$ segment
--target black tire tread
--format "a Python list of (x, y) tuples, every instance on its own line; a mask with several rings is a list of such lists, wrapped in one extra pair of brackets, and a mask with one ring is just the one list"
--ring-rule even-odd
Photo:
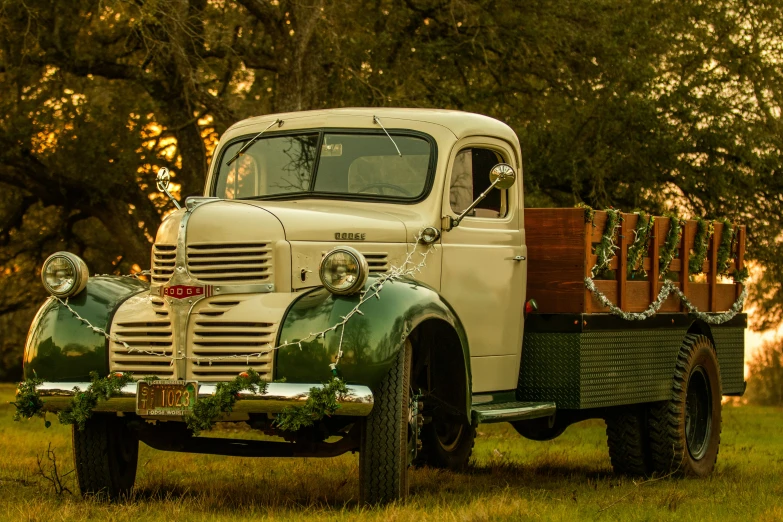
[(645, 431), (645, 415), (641, 408), (626, 406), (606, 417), (606, 432), (610, 458), (613, 469), (616, 474), (632, 476), (646, 476), (650, 473), (649, 456), (649, 445)]
[[(685, 407), (685, 402), (688, 374), (698, 343), (708, 343), (714, 352), (715, 348), (707, 337), (701, 335), (687, 334), (677, 358), (672, 387), (672, 399), (650, 406), (648, 420), (652, 467), (657, 474), (675, 474), (680, 475), (689, 474), (687, 469), (683, 469), (683, 463), (688, 451), (680, 432), (680, 418)], [(722, 425), (718, 425), (718, 451)], [(715, 458), (710, 465), (714, 466), (718, 456), (716, 451)], [(710, 384), (720, 386), (719, 382)], [(716, 356), (715, 363), (719, 364)]]
[(117, 429), (123, 429), (122, 424), (113, 419), (102, 416), (95, 416), (88, 420), (82, 431), (75, 424), (72, 428), (72, 437), (75, 469), (80, 490), (83, 496), (105, 496), (112, 500), (130, 495), (135, 480), (138, 449), (138, 441), (135, 446), (135, 458), (131, 461), (129, 469), (123, 474), (116, 463), (118, 436)]
[(366, 419), (360, 452), (360, 503), (371, 505), (406, 499), (408, 490), (407, 477), (408, 460), (404, 457), (407, 450), (407, 420), (403, 431), (399, 425), (407, 409), (406, 402), (409, 388), (411, 347), (407, 341), (405, 347), (401, 349), (394, 364), (377, 389), (372, 412)]

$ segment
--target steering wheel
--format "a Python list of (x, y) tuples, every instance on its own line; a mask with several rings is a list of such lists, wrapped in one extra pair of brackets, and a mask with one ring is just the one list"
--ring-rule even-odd
[(399, 192), (408, 197), (412, 197), (412, 194), (405, 189), (396, 185), (388, 183), (373, 183), (365, 186), (358, 190), (357, 189), (357, 193), (365, 192), (372, 189), (378, 189), (380, 195), (385, 195), (383, 189), (390, 189)]

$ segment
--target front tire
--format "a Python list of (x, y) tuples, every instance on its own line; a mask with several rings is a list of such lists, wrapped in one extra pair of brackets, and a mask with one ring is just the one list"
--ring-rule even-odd
[(714, 347), (707, 337), (700, 335), (687, 335), (678, 355), (673, 383), (671, 400), (654, 405), (649, 409), (650, 443), (654, 470), (661, 474), (679, 474), (689, 476), (705, 477), (712, 474), (719, 450), (722, 419), (721, 404), (722, 394), (719, 365)]
[(96, 415), (88, 420), (82, 431), (75, 424), (72, 429), (74, 460), (79, 487), (83, 496), (105, 496), (112, 500), (129, 497), (134, 485), (137, 468), (139, 444), (139, 439), (133, 431), (129, 430), (123, 419), (104, 415)]
[(411, 449), (416, 443), (415, 433), (412, 432), (411, 405), (410, 378), (411, 370), (412, 348), (410, 342), (406, 341), (404, 346), (399, 352), (393, 366), (378, 388), (373, 409), (369, 416), (363, 421), (359, 463), (360, 503), (374, 505), (406, 499), (408, 494), (408, 469), (411, 459)]

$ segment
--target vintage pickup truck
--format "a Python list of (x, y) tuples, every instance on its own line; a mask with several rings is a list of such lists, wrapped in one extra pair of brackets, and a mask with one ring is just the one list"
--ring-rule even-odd
[[(712, 472), (720, 443), (722, 396), (744, 393), (743, 286), (720, 275), (743, 267), (745, 228), (718, 221), (707, 237), (696, 230), (703, 222), (655, 218), (586, 209), (524, 209), (520, 143), (511, 128), (493, 118), (455, 111), (377, 108), (322, 110), (255, 117), (231, 126), (217, 145), (202, 197), (192, 197), (165, 217), (154, 241), (149, 280), (117, 276), (90, 276), (83, 260), (68, 252), (54, 253), (42, 267), (42, 279), (51, 296), (34, 319), (25, 348), (25, 374), (46, 381), (37, 388), (49, 412), (66, 409), (72, 396), (89, 387), (89, 373), (132, 374), (138, 379), (98, 405), (83, 429), (72, 430), (76, 469), (82, 493), (121, 496), (133, 489), (140, 440), (156, 449), (240, 456), (330, 456), (359, 451), (361, 502), (376, 503), (406, 498), (409, 466), (426, 465), (462, 470), (470, 458), (478, 423), (509, 422), (526, 438), (549, 441), (575, 422), (590, 418), (605, 418), (612, 465), (617, 472), (643, 475), (676, 473), (704, 476)], [(217, 383), (229, 381), (252, 368), (269, 383), (265, 392), (244, 391), (225, 421), (243, 421), (279, 440), (247, 440), (193, 436), (183, 421), (197, 402), (215, 393)], [(336, 413), (296, 432), (282, 432), (275, 418), (286, 407), (299, 405), (336, 375), (348, 385)], [(159, 172), (159, 190), (170, 194), (168, 172)]]

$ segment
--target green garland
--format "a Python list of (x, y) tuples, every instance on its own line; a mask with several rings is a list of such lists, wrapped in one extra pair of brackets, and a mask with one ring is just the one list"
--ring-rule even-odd
[(267, 384), (256, 371), (251, 368), (243, 372), (232, 381), (218, 383), (214, 395), (196, 401), (193, 412), (184, 419), (189, 429), (196, 435), (203, 431), (211, 430), (217, 419), (224, 414), (232, 412), (240, 392), (249, 390), (255, 393), (265, 394)]
[(654, 217), (647, 215), (644, 211), (640, 211), (635, 229), (635, 238), (632, 244), (628, 246), (627, 264), (627, 274), (632, 280), (638, 272), (647, 275), (643, 268), (637, 268), (643, 260), (645, 254), (649, 248), (649, 241), (654, 223)]
[(676, 256), (681, 240), (683, 231), (682, 220), (677, 214), (667, 214), (670, 221), (669, 229), (662, 249), (659, 254), (659, 275), (660, 279), (665, 279), (668, 274), (671, 263)]
[(585, 223), (592, 223), (594, 219), (595, 215), (595, 210), (584, 202), (580, 202), (575, 205), (575, 208), (580, 208), (584, 209), (584, 217)]
[(595, 250), (597, 258), (596, 263), (591, 272), (593, 278), (603, 275), (606, 271), (617, 249), (614, 240), (616, 229), (622, 220), (621, 211), (613, 209), (606, 209), (607, 217), (604, 232), (599, 243), (596, 245)]
[(701, 218), (697, 218), (697, 228), (694, 240), (694, 246), (693, 253), (689, 260), (688, 273), (692, 275), (703, 273), (703, 264), (707, 255), (709, 240), (714, 231), (714, 226), (712, 221), (707, 221)]
[[(38, 393), (37, 387), (44, 382), (36, 376), (19, 383), (15, 402), (10, 403), (17, 409), (14, 415), (14, 421), (19, 421), (23, 419), (29, 419), (35, 416), (44, 417), (43, 406), (45, 406)], [(50, 422), (45, 420), (46, 427), (50, 427)]]
[(110, 374), (106, 377), (100, 378), (96, 372), (90, 372), (91, 382), (85, 391), (77, 393), (71, 400), (69, 409), (58, 412), (58, 418), (61, 424), (67, 425), (75, 424), (81, 432), (84, 428), (87, 421), (91, 416), (99, 400), (107, 400), (121, 390), (125, 385), (135, 381), (131, 374)]
[(731, 223), (728, 219), (724, 218), (720, 220), (722, 222), (723, 226), (720, 243), (717, 255), (717, 273), (721, 275), (728, 276), (728, 271), (730, 264), (732, 245), (735, 233), (734, 229)]
[(321, 387), (317, 386), (310, 389), (309, 396), (302, 407), (287, 407), (278, 416), (274, 423), (283, 431), (296, 431), (302, 428), (311, 426), (325, 416), (331, 416), (340, 408), (339, 401), (348, 395), (349, 391), (344, 381), (337, 377), (333, 377), (331, 381)]

